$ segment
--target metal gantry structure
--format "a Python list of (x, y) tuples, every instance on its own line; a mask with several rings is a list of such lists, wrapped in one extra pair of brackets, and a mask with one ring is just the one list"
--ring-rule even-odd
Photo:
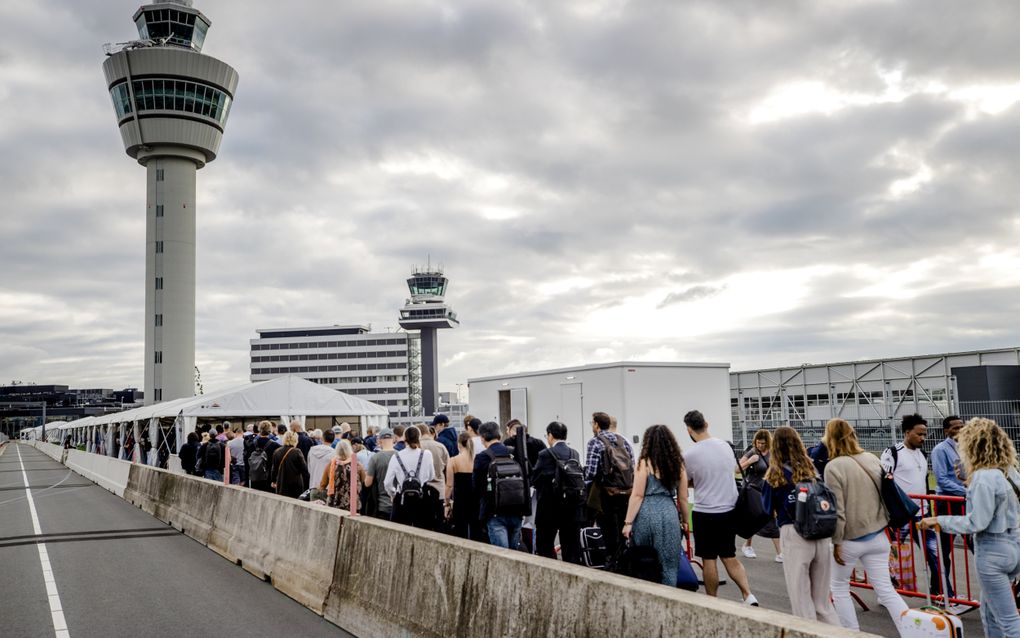
[[(844, 418), (853, 425), (866, 449), (882, 449), (899, 438), (898, 423), (904, 414), (919, 413), (929, 419), (930, 441), (940, 441), (941, 419), (952, 414), (995, 418), (1002, 425), (1012, 427), (1017, 418), (1017, 401), (961, 401), (954, 368), (980, 366), (1020, 366), (1020, 348), (1001, 349), (796, 366), (735, 372), (731, 373), (731, 404), (735, 435), (746, 447), (757, 428), (769, 429), (788, 424), (800, 430), (806, 444), (819, 440), (829, 418)], [(1020, 441), (1020, 425), (1018, 421), (1015, 438)]]

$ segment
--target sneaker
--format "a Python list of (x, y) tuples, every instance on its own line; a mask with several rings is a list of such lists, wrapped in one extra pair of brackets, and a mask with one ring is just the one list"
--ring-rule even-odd
[(753, 559), (757, 557), (754, 549), (752, 546), (748, 546), (744, 545), (742, 549), (743, 554), (745, 557)]
[(759, 605), (758, 601), (752, 593), (747, 596), (742, 602), (746, 605), (758, 607)]
[(784, 561), (782, 553), (780, 553), (775, 556), (774, 561), (777, 563), (783, 563)]
[(974, 609), (974, 607), (960, 603), (949, 605), (947, 611), (955, 615), (961, 615)]

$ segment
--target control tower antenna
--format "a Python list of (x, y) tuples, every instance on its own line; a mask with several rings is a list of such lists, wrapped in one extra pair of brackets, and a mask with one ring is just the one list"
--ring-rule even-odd
[(434, 415), (438, 400), (438, 369), (437, 330), (459, 327), (457, 316), (445, 303), (444, 298), (448, 283), (441, 268), (433, 268), (429, 254), (425, 269), (413, 268), (411, 277), (406, 280), (411, 295), (400, 312), (399, 326), (409, 331), (420, 331), (422, 378), (422, 409), (424, 415)]
[(232, 67), (201, 52), (211, 21), (193, 6), (191, 0), (156, 0), (139, 8), (133, 16), (139, 39), (103, 46), (107, 56), (103, 68), (126, 153), (147, 169), (145, 293), (145, 400), (146, 404), (195, 395), (195, 333), (196, 171), (216, 158), (238, 82), (238, 74)]

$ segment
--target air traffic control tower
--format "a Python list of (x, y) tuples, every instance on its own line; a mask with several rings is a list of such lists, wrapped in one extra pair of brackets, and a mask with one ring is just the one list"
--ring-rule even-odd
[(145, 297), (145, 403), (151, 403), (195, 395), (196, 171), (216, 158), (238, 81), (238, 73), (230, 66), (201, 52), (211, 21), (193, 7), (191, 0), (159, 0), (138, 9), (133, 16), (140, 39), (104, 47), (108, 56), (103, 67), (126, 153), (147, 169)]
[(441, 268), (435, 268), (430, 265), (423, 269), (415, 269), (407, 282), (411, 295), (400, 312), (399, 325), (406, 330), (420, 330), (422, 382), (422, 410), (424, 415), (434, 415), (438, 400), (438, 369), (437, 330), (460, 326), (456, 314), (445, 304), (444, 297), (448, 282)]

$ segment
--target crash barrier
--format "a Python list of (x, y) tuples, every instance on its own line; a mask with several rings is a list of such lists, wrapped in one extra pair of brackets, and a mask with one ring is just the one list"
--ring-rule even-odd
[[(949, 588), (955, 593), (949, 600), (949, 604), (959, 604), (975, 608), (980, 606), (977, 593), (972, 586), (971, 567), (971, 538), (965, 537), (959, 543), (956, 535), (931, 530), (921, 531), (914, 522), (910, 522), (908, 530), (885, 529), (891, 545), (889, 567), (898, 593), (906, 597), (926, 598), (930, 590), (932, 600), (944, 605), (943, 590), (948, 578)], [(944, 514), (963, 515), (967, 506), (965, 497), (911, 494), (910, 497), (921, 504), (921, 518)], [(854, 570), (851, 580), (851, 586), (872, 589), (866, 573)], [(928, 568), (928, 579), (922, 578), (925, 573), (925, 565), (918, 562), (924, 560), (926, 552), (932, 556), (936, 569)], [(939, 581), (943, 586), (929, 590), (930, 584), (929, 579)], [(946, 556), (952, 568), (946, 569)], [(922, 540), (926, 551), (919, 551)]]
[(36, 440), (32, 442), (32, 446), (39, 450), (54, 460), (63, 463), (62, 459), (64, 450), (58, 445)]
[(130, 462), (77, 450), (66, 450), (65, 465), (86, 478), (117, 495), (123, 497), (128, 483), (129, 472), (132, 466)]
[[(515, 635), (565, 636), (674, 635), (679, 627), (695, 627), (700, 634), (787, 638), (867, 636), (773, 611), (759, 609), (604, 572), (417, 529), (262, 492), (112, 459), (105, 459), (128, 470), (124, 498), (235, 563), (343, 629), (365, 638), (405, 635), (480, 637)], [(81, 465), (72, 453), (67, 460)]]

